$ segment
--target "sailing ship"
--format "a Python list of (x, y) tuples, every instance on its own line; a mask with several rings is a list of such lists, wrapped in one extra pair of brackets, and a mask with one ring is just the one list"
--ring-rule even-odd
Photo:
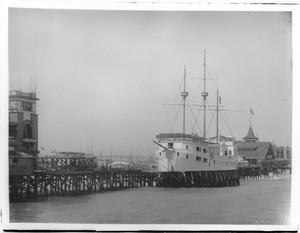
[(181, 93), (183, 112), (183, 128), (181, 133), (161, 133), (156, 136), (157, 140), (153, 142), (158, 146), (155, 154), (157, 169), (158, 172), (176, 172), (199, 171), (228, 171), (237, 170), (238, 161), (237, 156), (235, 142), (233, 137), (220, 136), (219, 131), (219, 111), (220, 111), (218, 90), (217, 93), (217, 103), (215, 107), (217, 117), (216, 122), (216, 137), (208, 138), (206, 134), (206, 112), (208, 107), (207, 102), (208, 93), (206, 90), (206, 66), (205, 51), (204, 53), (204, 90), (201, 94), (203, 101), (203, 136), (193, 133), (190, 134), (186, 133), (185, 121), (186, 109), (186, 99), (189, 94), (186, 89), (186, 68), (184, 68), (184, 87)]

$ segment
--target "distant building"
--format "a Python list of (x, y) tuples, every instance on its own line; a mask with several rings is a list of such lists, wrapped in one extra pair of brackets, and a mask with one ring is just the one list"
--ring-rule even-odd
[(247, 134), (243, 139), (245, 140), (237, 142), (237, 149), (239, 156), (249, 163), (249, 165), (253, 164), (254, 165), (262, 163), (263, 161), (267, 159), (271, 159), (275, 158), (275, 155), (273, 147), (271, 142), (260, 142), (258, 138), (259, 137), (254, 136), (253, 130), (251, 126), (250, 127)]
[(278, 146), (274, 145), (274, 150), (276, 158), (286, 158), (286, 154), (285, 147), (281, 146)]
[(36, 112), (36, 104), (37, 100), (35, 92), (26, 93), (21, 91), (14, 90), (9, 92), (9, 153), (10, 175), (15, 175), (30, 174), (33, 170), (34, 164), (36, 159), (38, 155), (38, 115)]
[(288, 146), (286, 148), (286, 158), (291, 159), (292, 157), (292, 148)]
[(125, 169), (129, 169), (130, 165), (128, 162), (120, 161), (116, 161), (112, 163), (111, 166), (113, 168)]
[(291, 148), (287, 146), (286, 147), (282, 146), (278, 146), (274, 145), (274, 149), (276, 158), (289, 159), (291, 158)]
[(37, 99), (35, 93), (25, 93), (21, 91), (10, 91), (9, 96), (9, 148), (10, 152), (17, 151), (23, 152), (30, 155), (37, 156), (38, 152), (38, 115), (36, 112), (36, 105)]

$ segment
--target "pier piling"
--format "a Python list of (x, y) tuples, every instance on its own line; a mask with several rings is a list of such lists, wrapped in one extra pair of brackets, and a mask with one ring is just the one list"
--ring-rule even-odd
[(240, 185), (240, 179), (255, 179), (270, 178), (270, 174), (277, 177), (283, 175), (291, 174), (291, 168), (287, 167), (244, 167), (237, 170), (223, 171), (194, 171), (178, 172), (174, 171), (168, 172), (144, 172), (140, 170), (96, 170), (94, 161), (90, 159), (47, 159), (43, 158), (39, 163), (41, 169), (35, 171), (31, 174), (10, 174), (9, 179), (10, 201), (18, 201), (30, 198), (84, 194), (95, 192), (111, 191), (137, 187), (217, 187), (236, 186)]

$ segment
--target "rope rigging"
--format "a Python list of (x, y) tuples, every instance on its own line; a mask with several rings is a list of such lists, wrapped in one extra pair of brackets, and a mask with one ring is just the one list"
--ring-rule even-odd
[[(196, 129), (202, 135), (204, 130), (208, 132), (212, 130), (211, 128), (214, 123), (217, 128), (217, 117), (216, 111), (219, 111), (221, 117), (219, 118), (223, 121), (231, 136), (233, 136), (233, 134), (226, 114), (221, 113), (226, 110), (222, 109), (215, 109), (211, 107), (216, 105), (210, 105), (208, 100), (203, 98), (201, 102), (200, 107), (196, 113), (192, 110), (189, 101), (185, 99), (187, 108), (188, 106), (187, 114), (190, 122), (195, 121), (192, 125), (191, 132), (195, 132)], [(174, 99), (173, 104), (167, 104), (170, 105), (180, 105), (176, 113), (175, 118), (172, 123), (170, 116), (172, 111), (172, 107), (168, 110), (164, 109), (166, 116), (166, 122), (163, 128), (164, 130), (167, 125), (170, 129), (170, 133), (173, 131), (180, 112), (184, 103), (183, 99), (180, 104), (174, 104), (178, 97), (178, 93), (183, 84), (184, 78), (182, 78), (179, 87), (178, 85), (177, 93)], [(205, 109), (202, 107), (206, 104), (206, 109), (209, 113), (210, 120), (208, 125), (202, 131), (199, 124), (199, 120), (200, 112)], [(185, 75), (189, 80), (198, 79), (200, 78), (193, 78), (195, 73), (204, 67), (204, 63), (203, 65), (198, 66), (190, 71), (185, 73)], [(209, 86), (214, 89), (218, 89), (215, 80), (219, 80), (211, 78), (211, 73), (209, 69), (205, 65), (209, 78), (206, 79), (212, 81), (209, 82)], [(199, 86), (199, 82), (193, 82), (197, 85), (191, 85), (191, 87)], [(217, 135), (220, 135), (221, 131), (218, 126)], [(221, 100), (221, 97), (217, 95), (218, 100), (217, 101)], [(219, 108), (221, 107), (223, 106), (219, 106)]]

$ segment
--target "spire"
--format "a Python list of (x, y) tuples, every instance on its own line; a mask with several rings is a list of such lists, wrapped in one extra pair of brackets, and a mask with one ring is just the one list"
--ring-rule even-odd
[(247, 134), (248, 135), (243, 138), (245, 140), (243, 141), (249, 142), (253, 142), (258, 141), (258, 137), (255, 137), (251, 124), (250, 126)]

